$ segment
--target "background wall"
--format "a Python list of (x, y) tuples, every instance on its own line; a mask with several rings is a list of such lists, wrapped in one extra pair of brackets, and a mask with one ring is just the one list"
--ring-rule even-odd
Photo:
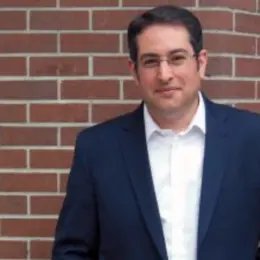
[(212, 77), (204, 83), (205, 92), (219, 102), (223, 102), (260, 112), (260, 31), (260, 5), (258, 0), (123, 0), (0, 0), (0, 178), (0, 259), (50, 259), (50, 248), (57, 216), (64, 194), (68, 170), (70, 166), (76, 132), (81, 129), (132, 109), (139, 103), (138, 95), (128, 73), (125, 28), (134, 15), (152, 5), (173, 3), (189, 7), (200, 17), (205, 30), (205, 45), (210, 51), (209, 73)]

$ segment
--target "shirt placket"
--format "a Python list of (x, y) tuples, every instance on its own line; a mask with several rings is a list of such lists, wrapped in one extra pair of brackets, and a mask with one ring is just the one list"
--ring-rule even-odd
[(181, 154), (182, 145), (181, 144), (182, 142), (181, 137), (175, 135), (171, 144), (171, 160), (170, 167), (171, 177), (171, 181), (172, 217), (172, 260), (186, 260), (187, 249), (186, 246), (185, 227), (186, 195), (186, 187), (185, 174), (183, 174), (183, 162)]

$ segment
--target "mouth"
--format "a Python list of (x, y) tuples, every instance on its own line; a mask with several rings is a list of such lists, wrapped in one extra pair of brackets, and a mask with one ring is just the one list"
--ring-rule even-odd
[(165, 88), (160, 88), (155, 91), (158, 93), (171, 93), (172, 92), (181, 90), (181, 88), (179, 87), (163, 87)]

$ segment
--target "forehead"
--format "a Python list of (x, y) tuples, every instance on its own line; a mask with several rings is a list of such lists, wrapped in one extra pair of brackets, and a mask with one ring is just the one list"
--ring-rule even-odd
[(190, 39), (189, 34), (187, 30), (184, 26), (180, 25), (152, 25), (145, 29), (142, 33), (137, 36), (137, 40), (138, 50), (139, 56), (145, 53), (150, 52), (148, 53), (164, 54), (175, 49), (180, 49), (180, 48), (184, 49), (188, 51), (192, 51), (192, 47), (190, 43)]

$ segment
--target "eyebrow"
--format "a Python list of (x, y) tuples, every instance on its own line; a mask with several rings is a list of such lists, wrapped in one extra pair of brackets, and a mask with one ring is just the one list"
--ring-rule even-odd
[[(152, 58), (159, 57), (159, 55), (155, 53), (150, 52), (148, 53), (143, 53), (145, 54), (141, 55), (140, 60), (142, 60), (146, 58)], [(177, 48), (179, 49), (175, 49), (168, 52), (168, 55), (172, 55), (178, 53), (188, 53), (188, 51), (187, 50), (182, 48)]]

